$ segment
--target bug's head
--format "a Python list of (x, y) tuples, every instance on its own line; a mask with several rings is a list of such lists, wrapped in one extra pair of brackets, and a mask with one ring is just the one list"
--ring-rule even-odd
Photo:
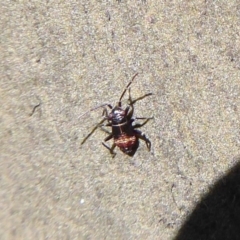
[(124, 110), (120, 107), (115, 107), (108, 116), (108, 121), (112, 122), (114, 124), (118, 124), (122, 123), (126, 121), (126, 114), (125, 110)]

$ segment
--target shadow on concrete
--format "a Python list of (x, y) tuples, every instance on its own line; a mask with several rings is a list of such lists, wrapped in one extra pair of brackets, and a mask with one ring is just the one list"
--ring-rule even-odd
[(207, 195), (203, 197), (202, 201), (197, 205), (193, 212), (188, 218), (184, 224), (181, 228), (174, 240), (239, 240), (240, 238), (240, 162), (240, 158), (238, 157), (238, 163), (222, 178), (215, 184)]

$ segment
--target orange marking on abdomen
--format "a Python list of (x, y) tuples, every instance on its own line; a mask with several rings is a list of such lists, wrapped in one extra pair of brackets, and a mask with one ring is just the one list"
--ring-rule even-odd
[(132, 135), (133, 136), (129, 136), (124, 134), (120, 136), (116, 139), (114, 139), (115, 144), (120, 148), (127, 148), (133, 146), (136, 142), (137, 138), (136, 140), (136, 136)]

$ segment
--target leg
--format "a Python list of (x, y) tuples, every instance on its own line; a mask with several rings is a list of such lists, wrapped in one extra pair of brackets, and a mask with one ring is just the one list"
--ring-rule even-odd
[(128, 105), (133, 105), (134, 104), (138, 101), (144, 99), (145, 97), (153, 95), (154, 94), (150, 93), (146, 94), (141, 97), (138, 98), (134, 100), (132, 100), (130, 93), (130, 88), (129, 91), (129, 100), (130, 104)]
[(102, 128), (107, 126), (110, 127), (112, 126), (112, 124), (108, 122), (109, 123), (105, 124), (98, 125), (102, 131), (103, 131), (109, 135), (111, 135), (111, 132), (104, 128)]
[(100, 126), (100, 129), (106, 133), (110, 135), (111, 135), (111, 132), (104, 128), (102, 127), (107, 125), (102, 125), (104, 126)]
[(102, 114), (102, 116), (103, 116), (107, 117), (108, 113), (107, 108), (104, 107)]
[(146, 121), (145, 121), (141, 124), (136, 124), (132, 127), (135, 128), (139, 128), (145, 125), (149, 120), (154, 119), (152, 118), (134, 118), (137, 119), (146, 119)]
[(81, 143), (82, 146), (90, 136), (95, 132), (98, 127), (102, 125), (105, 120), (106, 122), (106, 118), (105, 118), (101, 120), (93, 129), (83, 140)]
[[(106, 123), (108, 124), (102, 124), (98, 126), (101, 127), (105, 127), (110, 126), (111, 128), (112, 124), (110, 123)], [(105, 120), (107, 120), (106, 118)]]
[(151, 143), (149, 139), (147, 138), (145, 134), (140, 131), (135, 130), (135, 133), (138, 138), (144, 141), (145, 141), (147, 147), (150, 152), (151, 147)]
[(105, 138), (104, 141), (103, 143), (102, 141), (102, 145), (107, 148), (110, 152), (113, 158), (115, 157), (116, 153), (115, 154), (114, 150), (116, 146), (114, 142), (111, 148), (104, 143), (105, 142), (113, 138), (113, 135), (111, 134)]
[[(134, 111), (134, 104), (138, 101), (143, 99), (148, 96), (152, 95), (152, 93), (145, 94), (145, 95), (134, 100), (133, 101), (131, 95), (130, 91), (130, 87), (129, 89), (129, 97), (128, 102), (129, 100), (129, 105), (128, 108), (130, 108), (129, 106), (131, 106), (131, 111), (129, 112), (128, 116), (129, 120), (132, 116)], [(141, 119), (143, 118), (138, 118)]]
[[(102, 126), (111, 126), (111, 123), (108, 123), (104, 125), (103, 123), (107, 120), (108, 113), (106, 108), (104, 108), (103, 113), (102, 115), (104, 116), (105, 114), (105, 118), (95, 126), (91, 132), (85, 137), (81, 144), (81, 145), (84, 144), (87, 139), (94, 133), (96, 129), (100, 127), (101, 129), (102, 130), (107, 133), (110, 134), (110, 132), (105, 129), (102, 128)], [(108, 105), (109, 107), (111, 106), (109, 105)]]

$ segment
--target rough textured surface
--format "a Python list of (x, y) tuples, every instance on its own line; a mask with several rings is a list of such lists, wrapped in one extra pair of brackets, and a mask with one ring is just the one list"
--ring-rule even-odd
[[(157, 1), (153, 0), (91, 1), (12, 1), (6, 0), (1, 3), (0, 114), (0, 156), (1, 160), (0, 203), (0, 239), (165, 239), (217, 239), (225, 229), (216, 221), (224, 219), (211, 209), (219, 191), (211, 191), (214, 184), (228, 173), (239, 160), (240, 128), (239, 112), (240, 100), (240, 9), (238, 1)], [(81, 141), (101, 119), (101, 110), (92, 112), (79, 120), (81, 114), (91, 108), (105, 102), (113, 104), (117, 101), (123, 89), (136, 72), (140, 73), (130, 90), (134, 99), (150, 92), (155, 94), (136, 103), (136, 117), (155, 116), (142, 129), (153, 143), (150, 154), (142, 142), (134, 157), (130, 158), (118, 150), (114, 160), (100, 142), (107, 135), (99, 129), (81, 146)], [(230, 209), (239, 209), (239, 182), (237, 177), (232, 191), (220, 191), (227, 194), (218, 200), (231, 205)], [(184, 226), (186, 219), (191, 222), (191, 214), (198, 203), (190, 230), (186, 232)], [(239, 216), (228, 214), (228, 223), (239, 226)], [(193, 231), (197, 223), (202, 231)], [(206, 215), (206, 208), (201, 215), (202, 206), (208, 206)], [(237, 231), (234, 227), (229, 227), (228, 231)], [(203, 199), (208, 199), (208, 204), (204, 205)]]

